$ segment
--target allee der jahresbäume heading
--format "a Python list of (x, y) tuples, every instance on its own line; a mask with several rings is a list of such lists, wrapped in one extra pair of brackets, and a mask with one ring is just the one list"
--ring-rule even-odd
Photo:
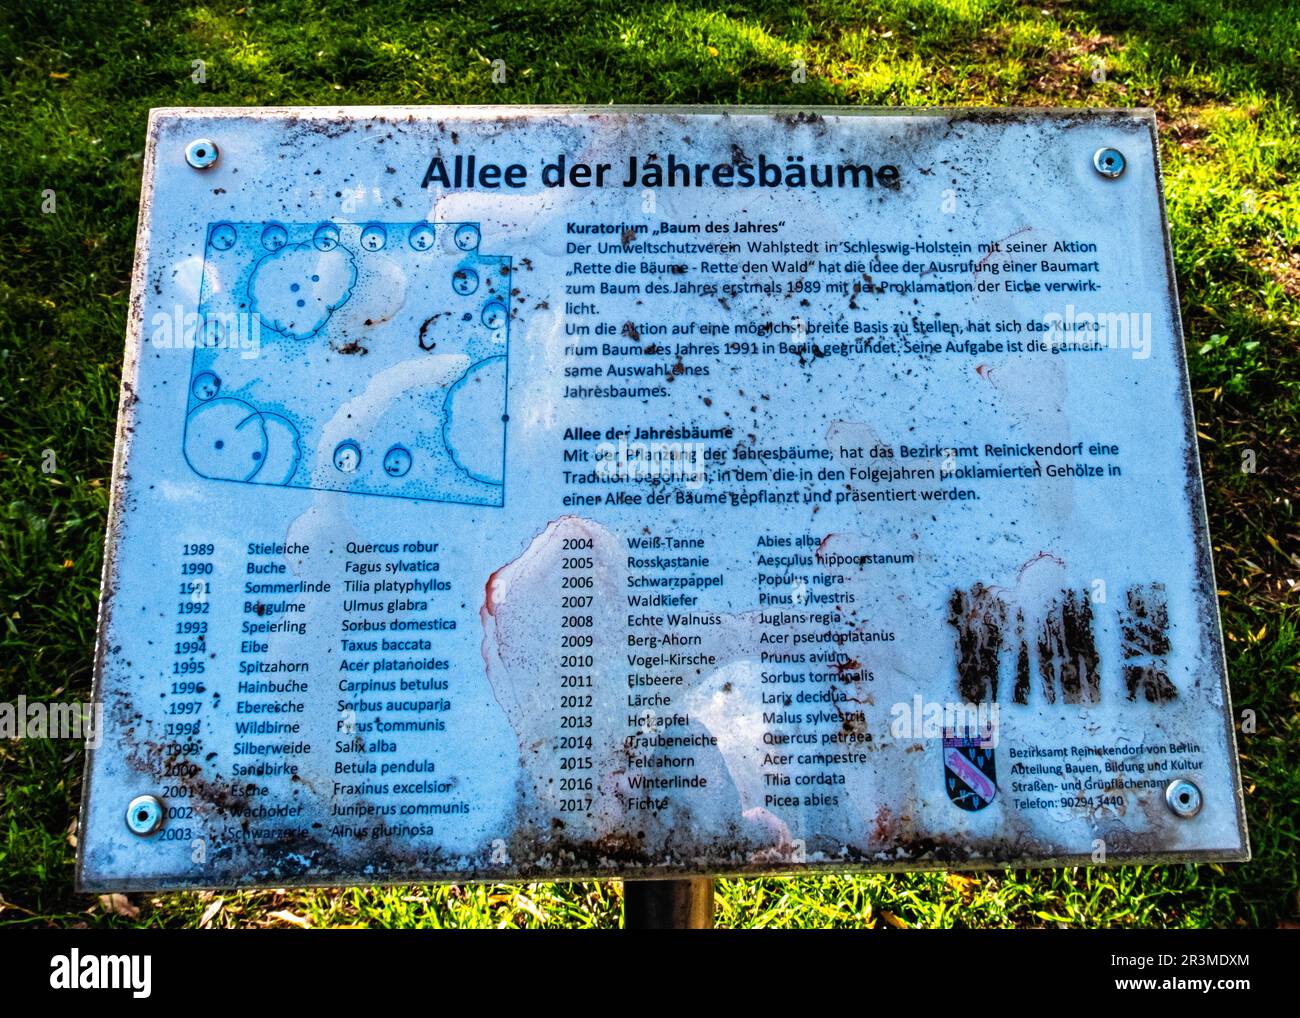
[[(787, 156), (784, 161), (770, 159), (761, 152), (755, 162), (738, 151), (735, 160), (719, 163), (683, 161), (670, 152), (666, 158), (629, 156), (623, 173), (615, 174), (613, 164), (572, 161), (563, 153), (541, 165), (540, 178), (543, 188), (573, 187), (578, 188), (620, 186), (625, 188), (696, 187), (760, 187), (815, 188), (838, 187), (899, 189), (901, 177), (898, 166), (886, 163), (873, 168), (865, 163), (841, 162), (806, 162), (801, 155)], [(432, 157), (420, 186), (426, 188), (431, 185), (452, 189), (522, 189), (529, 185), (529, 170), (522, 164), (479, 163), (477, 155), (457, 155), (448, 162), (441, 155)]]

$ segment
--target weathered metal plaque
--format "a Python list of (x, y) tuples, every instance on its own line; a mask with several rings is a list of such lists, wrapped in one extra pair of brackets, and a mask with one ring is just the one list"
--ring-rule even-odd
[(90, 761), (81, 840), (81, 884), (109, 888), (1245, 859), (1249, 853), (1152, 115), (1135, 112), (386, 108), (156, 111), (150, 122), (96, 665), (107, 736)]

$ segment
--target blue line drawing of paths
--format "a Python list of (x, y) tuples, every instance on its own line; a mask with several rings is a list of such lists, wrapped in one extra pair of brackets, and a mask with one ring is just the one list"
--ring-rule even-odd
[(183, 439), (183, 457), (196, 474), (211, 480), (486, 506), (503, 506), (507, 436), (511, 258), (479, 253), (479, 226), (474, 223), (218, 223), (208, 226)]

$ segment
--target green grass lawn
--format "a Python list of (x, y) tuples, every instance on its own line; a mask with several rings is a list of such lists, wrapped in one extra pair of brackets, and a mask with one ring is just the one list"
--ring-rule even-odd
[[(319, 3), (308, 17), (296, 3), (43, 2), (5, 5), (0, 32), (0, 701), (88, 698), (103, 538), (147, 110), (153, 106), (447, 103), (719, 103), (1152, 106), (1157, 111), (1235, 708), (1254, 712), (1256, 731), (1238, 735), (1255, 860), (1251, 864), (723, 881), (718, 889), (720, 926), (1268, 926), (1296, 922), (1300, 824), (1300, 610), (1300, 528), (1295, 517), (1300, 488), (1300, 18), (1293, 0), (1117, 0), (1090, 5), (1000, 0), (724, 3), (585, 0), (467, 5)], [(72, 742), (0, 742), (0, 925), (617, 926), (620, 885), (605, 883), (86, 897), (71, 891), (83, 754)], [(492, 83), (492, 61), (505, 60), (506, 83)]]

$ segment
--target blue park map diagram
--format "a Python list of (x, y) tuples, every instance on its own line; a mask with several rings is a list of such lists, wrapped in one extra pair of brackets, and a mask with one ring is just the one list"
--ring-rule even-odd
[(511, 279), (510, 257), (479, 253), (480, 229), (476, 223), (217, 222), (208, 227), (184, 433), (184, 457), (201, 477), (243, 483), (493, 506), (503, 506)]

